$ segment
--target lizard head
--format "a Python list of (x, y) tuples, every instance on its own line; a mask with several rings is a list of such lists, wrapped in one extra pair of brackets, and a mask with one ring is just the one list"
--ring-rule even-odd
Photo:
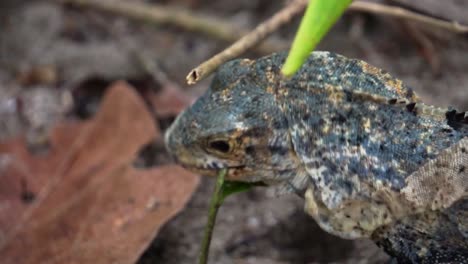
[(222, 168), (229, 168), (227, 180), (274, 182), (293, 172), (297, 159), (293, 150), (288, 130), (288, 124), (275, 99), (274, 89), (268, 86), (267, 77), (255, 70), (253, 61), (244, 59), (231, 61), (221, 66), (216, 74), (208, 91), (203, 95), (190, 107), (180, 114), (166, 133), (165, 138), (166, 147), (175, 160), (188, 169), (204, 175), (216, 175), (218, 170)]

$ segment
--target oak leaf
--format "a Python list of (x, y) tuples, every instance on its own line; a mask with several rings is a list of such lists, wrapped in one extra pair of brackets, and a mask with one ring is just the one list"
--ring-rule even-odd
[(176, 166), (169, 165), (148, 169), (135, 169), (131, 164), (140, 149), (160, 134), (142, 99), (125, 82), (118, 82), (109, 89), (96, 116), (91, 121), (62, 124), (53, 129), (50, 138), (51, 150), (44, 156), (31, 155), (21, 138), (0, 144), (0, 258), (2, 263), (131, 263), (135, 262), (162, 225), (182, 209), (199, 182), (198, 177)]

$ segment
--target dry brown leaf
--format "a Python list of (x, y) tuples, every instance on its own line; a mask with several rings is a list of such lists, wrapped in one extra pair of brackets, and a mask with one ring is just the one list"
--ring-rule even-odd
[(92, 120), (84, 123), (68, 124), (60, 126), (53, 130), (51, 137), (52, 148), (46, 156), (32, 156), (25, 147), (23, 140), (19, 139), (0, 145), (0, 230), (0, 258), (2, 263), (133, 263), (156, 234), (158, 229), (184, 206), (199, 181), (198, 177), (176, 166), (165, 166), (147, 170), (139, 170), (130, 166), (140, 148), (156, 136), (160, 136), (141, 98), (124, 82), (119, 82), (111, 87), (104, 99), (99, 112)]

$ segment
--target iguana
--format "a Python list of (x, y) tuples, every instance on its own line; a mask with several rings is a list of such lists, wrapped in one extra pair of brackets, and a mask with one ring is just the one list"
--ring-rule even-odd
[(387, 73), (362, 61), (327, 52), (313, 52), (298, 73), (290, 79), (281, 76), (280, 68), (285, 59), (285, 53), (278, 53), (255, 60), (239, 59), (228, 62), (219, 68), (208, 91), (178, 117), (165, 134), (166, 147), (173, 157), (186, 168), (204, 175), (215, 175), (220, 168), (229, 168), (227, 178), (235, 181), (260, 182), (276, 186), (283, 192), (293, 192), (305, 198), (305, 211), (312, 216), (323, 229), (342, 238), (354, 239), (364, 237), (371, 238), (401, 263), (468, 263), (468, 114), (449, 108), (441, 108), (424, 104), (412, 89)]

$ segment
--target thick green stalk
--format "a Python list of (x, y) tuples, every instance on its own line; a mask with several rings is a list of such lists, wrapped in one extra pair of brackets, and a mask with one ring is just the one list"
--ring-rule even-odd
[(336, 21), (350, 4), (353, 0), (311, 0), (305, 12), (285, 63), (282, 69), (282, 74), (289, 77), (296, 73), (310, 54)]

